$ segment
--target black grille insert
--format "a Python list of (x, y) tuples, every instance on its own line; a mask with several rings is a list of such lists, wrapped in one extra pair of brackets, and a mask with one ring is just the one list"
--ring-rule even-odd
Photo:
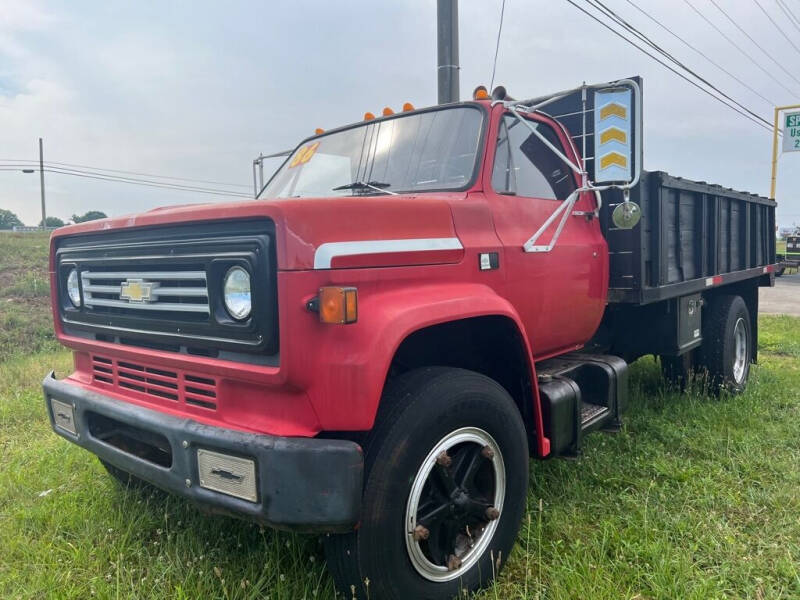
[[(214, 356), (223, 351), (252, 353), (270, 356), (278, 353), (276, 278), (274, 224), (266, 219), (162, 227), (124, 229), (58, 239), (56, 249), (60, 277), (61, 317), (70, 330), (76, 329), (92, 332), (96, 339), (204, 356)], [(235, 264), (253, 273), (253, 315), (242, 323), (228, 316), (221, 298), (223, 276)], [(85, 302), (81, 308), (73, 307), (64, 293), (66, 276), (73, 267), (78, 269)]]

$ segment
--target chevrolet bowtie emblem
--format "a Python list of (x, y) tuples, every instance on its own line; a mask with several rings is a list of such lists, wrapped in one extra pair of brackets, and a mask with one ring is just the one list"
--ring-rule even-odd
[(145, 281), (141, 279), (127, 279), (120, 285), (120, 299), (127, 300), (133, 303), (137, 303), (152, 302), (154, 298), (152, 293), (155, 287), (154, 283)]

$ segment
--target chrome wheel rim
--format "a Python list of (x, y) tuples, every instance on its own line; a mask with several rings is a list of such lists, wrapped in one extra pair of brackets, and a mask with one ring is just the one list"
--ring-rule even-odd
[(413, 481), (405, 511), (405, 541), (409, 558), (416, 571), (427, 580), (443, 582), (458, 578), (478, 561), (490, 544), (502, 514), (506, 483), (505, 465), (499, 447), (491, 435), (479, 428), (465, 427), (451, 432), (436, 444), (421, 464)]
[(743, 318), (739, 318), (736, 323), (734, 329), (734, 351), (733, 374), (734, 381), (739, 385), (743, 382), (746, 370), (747, 362), (747, 334), (746, 325)]

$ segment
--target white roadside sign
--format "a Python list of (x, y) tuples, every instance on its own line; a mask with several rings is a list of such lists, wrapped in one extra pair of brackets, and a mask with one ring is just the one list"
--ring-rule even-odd
[(787, 152), (800, 151), (800, 112), (796, 112), (792, 113), (788, 113), (784, 116), (783, 139), (783, 144), (782, 148), (783, 152)]

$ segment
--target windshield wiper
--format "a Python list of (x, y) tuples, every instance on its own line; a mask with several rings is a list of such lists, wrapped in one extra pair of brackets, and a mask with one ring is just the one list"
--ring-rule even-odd
[(397, 195), (396, 193), (382, 188), (391, 187), (390, 183), (374, 181), (366, 182), (360, 181), (356, 181), (351, 183), (332, 188), (332, 191), (349, 190), (347, 189), (356, 190), (364, 190), (371, 189), (383, 193), (393, 195)]

